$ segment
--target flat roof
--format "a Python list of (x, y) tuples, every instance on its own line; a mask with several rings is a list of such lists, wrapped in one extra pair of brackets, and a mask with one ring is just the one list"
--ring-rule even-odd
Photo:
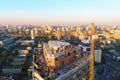
[(15, 42), (23, 43), (21, 42), (28, 43), (35, 42), (32, 40), (19, 40)]
[(12, 37), (0, 37), (0, 40), (6, 40), (4, 39), (14, 38)]
[(57, 41), (49, 41), (48, 44), (53, 46), (61, 48), (61, 47), (70, 45), (71, 44), (67, 42)]
[(84, 41), (80, 41), (85, 44), (89, 44), (91, 42), (88, 40), (82, 40)]
[(52, 52), (48, 46), (48, 44), (45, 44), (45, 45), (47, 52), (47, 57), (60, 57), (58, 56), (64, 55), (65, 51), (67, 52), (70, 51), (72, 51), (76, 49), (76, 50), (81, 49), (77, 46), (76, 46), (72, 48), (64, 49), (66, 50), (61, 52), (52, 53)]

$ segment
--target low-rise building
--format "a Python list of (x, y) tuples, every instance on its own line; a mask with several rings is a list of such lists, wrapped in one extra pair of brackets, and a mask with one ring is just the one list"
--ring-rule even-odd
[(21, 67), (6, 67), (2, 69), (2, 72), (5, 74), (12, 74), (10, 73), (15, 74), (20, 74), (22, 69)]
[(95, 62), (97, 63), (101, 63), (102, 54), (102, 50), (100, 48), (96, 48), (95, 51), (94, 56), (95, 54)]
[(75, 60), (80, 57), (81, 52), (79, 46), (75, 46), (69, 45), (71, 44), (67, 42), (55, 41), (49, 41), (48, 44), (44, 44), (43, 48), (44, 52), (44, 55), (47, 66), (50, 66), (54, 68), (58, 68), (70, 63), (71, 62)]
[(89, 56), (84, 57), (80, 56), (83, 54), (81, 54), (81, 50), (79, 45), (73, 45), (67, 42), (59, 41), (49, 41), (49, 42), (44, 44), (43, 46), (44, 54), (43, 54), (44, 56), (46, 65), (48, 69), (47, 68), (48, 73), (50, 70), (50, 73), (43, 79), (59, 80), (72, 80), (76, 79), (77, 80), (81, 80), (84, 75), (85, 77), (88, 73), (89, 69)]
[(14, 40), (14, 38), (12, 37), (8, 37), (6, 38), (0, 38), (0, 46), (4, 46), (9, 44), (13, 42)]
[(21, 66), (25, 63), (26, 57), (27, 56), (16, 56), (13, 58), (13, 62), (12, 60), (11, 65), (16, 66)]
[(113, 37), (116, 39), (120, 39), (120, 30), (114, 30)]
[(113, 55), (112, 56), (113, 60), (120, 61), (120, 53), (119, 52), (115, 52), (111, 54)]
[(81, 51), (81, 52), (85, 52), (87, 55), (90, 54), (90, 41), (88, 40), (84, 40), (80, 42), (82, 43), (79, 44)]

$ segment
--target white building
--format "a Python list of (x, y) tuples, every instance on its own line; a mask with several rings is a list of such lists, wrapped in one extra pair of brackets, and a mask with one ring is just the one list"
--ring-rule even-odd
[(100, 48), (96, 48), (98, 49), (95, 49), (94, 56), (95, 54), (95, 62), (97, 63), (101, 63), (102, 50)]
[(0, 46), (4, 46), (13, 42), (14, 38), (13, 37), (9, 37), (7, 38), (0, 38)]
[(38, 34), (38, 30), (39, 29), (35, 28), (35, 36), (39, 35)]
[(33, 40), (35, 35), (34, 34), (34, 30), (32, 28), (31, 33), (31, 39)]
[(87, 53), (87, 56), (90, 52), (90, 44), (89, 40), (84, 40), (83, 42), (82, 40), (80, 44), (79, 44), (81, 51)]

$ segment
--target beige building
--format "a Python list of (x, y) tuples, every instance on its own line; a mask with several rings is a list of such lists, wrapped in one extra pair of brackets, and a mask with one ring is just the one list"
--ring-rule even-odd
[(113, 37), (117, 39), (120, 39), (120, 30), (115, 30), (114, 32), (114, 36)]
[(71, 62), (75, 60), (80, 57), (81, 53), (79, 46), (73, 46), (68, 43), (68, 42), (54, 41), (49, 41), (48, 44), (44, 44), (43, 48), (44, 52), (44, 55), (47, 66), (53, 67), (54, 68), (58, 68), (70, 63)]

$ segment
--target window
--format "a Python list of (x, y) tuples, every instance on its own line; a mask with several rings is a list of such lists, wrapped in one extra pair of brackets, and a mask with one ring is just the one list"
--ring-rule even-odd
[(90, 48), (87, 48), (87, 51), (90, 51)]
[(57, 58), (54, 60), (57, 61)]
[(64, 62), (62, 62), (62, 65), (64, 65)]
[(83, 47), (81, 47), (81, 51), (83, 51)]
[(76, 51), (73, 51), (73, 53), (76, 53)]
[(71, 59), (68, 60), (71, 62)]
[(70, 56), (70, 53), (68, 53), (68, 56)]
[(78, 79), (81, 75), (80, 71), (77, 75), (77, 77)]

